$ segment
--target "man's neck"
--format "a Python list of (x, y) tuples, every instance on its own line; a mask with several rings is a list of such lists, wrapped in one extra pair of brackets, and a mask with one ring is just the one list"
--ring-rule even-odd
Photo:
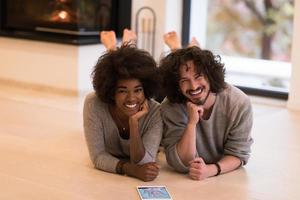
[(208, 120), (210, 116), (214, 105), (216, 100), (216, 94), (214, 93), (210, 93), (204, 105), (203, 104), (204, 110), (204, 114), (203, 118), (207, 120), (207, 118)]

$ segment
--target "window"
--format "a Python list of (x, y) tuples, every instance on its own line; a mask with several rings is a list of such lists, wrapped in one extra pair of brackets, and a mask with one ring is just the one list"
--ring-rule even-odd
[(287, 98), (291, 68), (290, 60), (293, 25), (293, 0), (262, 0), (258, 1), (250, 0), (202, 0), (204, 1), (190, 0), (190, 31), (189, 38), (196, 36), (199, 40), (202, 48), (208, 49), (221, 56), (226, 68), (226, 81), (244, 89), (249, 89), (253, 91), (260, 90), (281, 94)]

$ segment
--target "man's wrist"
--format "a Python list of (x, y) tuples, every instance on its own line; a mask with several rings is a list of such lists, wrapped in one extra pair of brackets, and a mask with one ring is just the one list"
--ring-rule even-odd
[(195, 122), (189, 121), (187, 125), (187, 128), (193, 128), (193, 130), (196, 126), (198, 122)]
[(213, 176), (217, 176), (221, 174), (221, 167), (219, 163), (217, 162), (215, 163), (214, 164), (217, 170), (217, 173)]

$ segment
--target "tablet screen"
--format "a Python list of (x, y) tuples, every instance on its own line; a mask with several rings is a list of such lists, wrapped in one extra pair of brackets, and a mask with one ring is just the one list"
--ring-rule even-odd
[(137, 188), (140, 196), (142, 200), (171, 200), (171, 197), (168, 192), (165, 186), (138, 186)]

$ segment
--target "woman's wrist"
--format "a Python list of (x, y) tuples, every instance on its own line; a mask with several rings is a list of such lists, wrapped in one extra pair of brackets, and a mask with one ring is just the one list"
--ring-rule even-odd
[(127, 176), (135, 177), (136, 170), (135, 167), (136, 165), (130, 162), (126, 162), (125, 164), (124, 162), (123, 169), (124, 174), (129, 175)]
[(133, 128), (138, 127), (138, 119), (137, 119), (134, 117), (130, 117), (129, 120), (129, 124), (130, 128)]
[(126, 163), (126, 161), (124, 161), (120, 160), (117, 164), (116, 169), (116, 173), (119, 174), (123, 174), (121, 175), (125, 174), (124, 166)]

